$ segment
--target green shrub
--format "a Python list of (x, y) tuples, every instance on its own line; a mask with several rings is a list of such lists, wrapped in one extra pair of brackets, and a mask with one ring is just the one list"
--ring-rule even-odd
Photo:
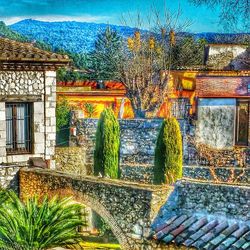
[(57, 131), (59, 131), (64, 128), (67, 127), (69, 127), (70, 121), (70, 107), (68, 101), (65, 99), (60, 100), (62, 101), (57, 102), (56, 109), (56, 127)]
[(82, 239), (81, 235), (76, 231), (77, 227), (84, 225), (82, 219), (83, 214), (81, 205), (75, 203), (69, 198), (60, 199), (56, 197), (50, 200), (46, 197), (39, 202), (38, 198), (36, 197), (28, 199), (23, 204), (13, 191), (0, 191), (0, 249), (7, 249), (12, 250), (16, 249), (21, 250), (39, 250), (68, 245), (71, 246), (80, 242)]
[(156, 145), (155, 153), (154, 172), (154, 184), (160, 184), (164, 183), (171, 184), (175, 182), (178, 179), (182, 177), (182, 138), (180, 129), (178, 121), (174, 118), (168, 118), (163, 121), (158, 137)]
[(93, 105), (95, 104), (90, 103), (86, 103), (85, 102), (84, 107), (86, 114), (87, 112), (88, 118), (92, 118), (96, 110), (95, 106)]
[(97, 130), (96, 135), (96, 140), (94, 156), (94, 174), (98, 176), (100, 172), (104, 176), (108, 176), (111, 178), (115, 179), (119, 177), (119, 157), (120, 135), (120, 130), (118, 121), (114, 114), (113, 110), (110, 108), (106, 108), (102, 113), (98, 122)]

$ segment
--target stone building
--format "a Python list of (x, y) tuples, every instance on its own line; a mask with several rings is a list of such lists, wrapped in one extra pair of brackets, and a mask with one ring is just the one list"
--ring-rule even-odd
[(69, 57), (45, 51), (35, 48), (32, 44), (16, 42), (5, 38), (0, 38), (0, 159), (1, 167), (12, 165), (16, 163), (22, 164), (26, 164), (29, 159), (33, 157), (40, 157), (47, 162), (48, 167), (53, 168), (55, 165), (53, 160), (56, 132), (56, 119), (55, 115), (56, 99), (56, 70), (58, 67), (65, 66), (69, 63)]

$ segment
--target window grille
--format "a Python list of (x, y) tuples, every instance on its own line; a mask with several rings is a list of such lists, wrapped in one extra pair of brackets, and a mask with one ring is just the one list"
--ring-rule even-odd
[(18, 154), (31, 153), (32, 149), (32, 137), (31, 122), (32, 118), (31, 116), (32, 112), (31, 111), (32, 107), (31, 103), (6, 103), (6, 148), (7, 154)]
[(185, 98), (177, 98), (179, 99), (172, 100), (171, 111), (172, 115), (177, 119), (186, 119), (188, 117), (189, 113), (190, 106), (189, 101), (189, 99)]

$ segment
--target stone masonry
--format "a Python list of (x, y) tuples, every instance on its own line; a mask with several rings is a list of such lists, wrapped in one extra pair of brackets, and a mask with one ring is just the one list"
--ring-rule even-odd
[(197, 214), (215, 216), (224, 218), (228, 220), (235, 220), (244, 221), (249, 223), (250, 219), (250, 187), (245, 185), (237, 185), (218, 183), (213, 183), (206, 181), (192, 181), (183, 179), (175, 184), (175, 188), (174, 190), (165, 204), (161, 209), (156, 219), (155, 223), (163, 218), (176, 214)]
[(20, 195), (23, 200), (34, 195), (42, 196), (47, 195), (50, 197), (57, 195), (60, 197), (71, 196), (74, 200), (83, 204), (91, 208), (99, 214), (108, 224), (124, 250), (139, 250), (143, 249), (147, 250), (166, 249), (156, 243), (147, 239), (149, 235), (151, 222), (157, 214), (161, 206), (172, 191), (172, 186), (158, 186), (132, 183), (119, 180), (111, 180), (103, 178), (78, 176), (71, 174), (63, 174), (52, 170), (33, 168), (24, 168), (20, 170)]
[[(151, 183), (153, 178), (154, 151), (158, 133), (162, 122), (162, 120), (149, 119), (145, 120), (141, 119), (135, 119), (131, 120), (119, 120), (121, 133), (120, 138), (120, 163), (121, 179), (147, 183)], [(85, 149), (85, 162), (88, 173), (92, 173), (95, 142), (95, 136), (98, 120), (96, 119), (81, 119), (76, 121), (75, 120), (76, 130), (76, 136), (71, 136), (71, 146), (76, 145)]]
[(84, 148), (80, 147), (56, 147), (55, 152), (56, 169), (63, 172), (67, 173), (71, 173), (81, 175), (86, 175), (91, 174), (87, 172), (87, 171), (85, 163), (85, 152)]
[[(17, 162), (27, 162), (30, 157), (42, 157), (49, 162), (50, 167), (55, 167), (52, 157), (54, 154), (55, 139), (56, 133), (56, 120), (55, 116), (56, 98), (56, 71), (47, 71), (43, 72), (39, 71), (0, 71), (0, 162), (9, 164)], [(6, 155), (6, 132), (5, 109), (5, 102), (33, 102), (33, 150), (32, 154)]]

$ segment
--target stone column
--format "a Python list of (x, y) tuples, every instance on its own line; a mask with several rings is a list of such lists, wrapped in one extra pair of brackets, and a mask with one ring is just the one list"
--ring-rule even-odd
[(53, 169), (55, 168), (55, 161), (53, 160), (53, 156), (55, 152), (56, 136), (56, 111), (55, 113), (56, 107), (56, 72), (54, 71), (46, 71), (45, 74), (45, 126), (45, 158), (49, 163), (49, 167)]
[(0, 163), (6, 161), (6, 125), (5, 104), (4, 102), (0, 102)]

